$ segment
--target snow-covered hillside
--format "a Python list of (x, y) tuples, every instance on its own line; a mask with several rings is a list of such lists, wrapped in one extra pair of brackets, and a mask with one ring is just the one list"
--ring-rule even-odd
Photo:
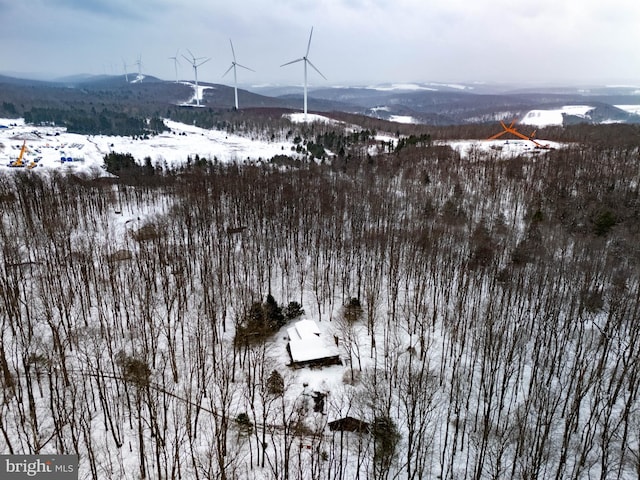
[[(206, 169), (188, 175), (155, 176), (150, 183), (104, 182), (59, 175), (36, 175), (56, 167), (37, 167), (32, 175), (0, 175), (0, 221), (3, 237), (0, 274), (0, 450), (21, 453), (76, 452), (80, 458), (79, 478), (117, 479), (164, 478), (306, 479), (539, 478), (633, 478), (638, 470), (640, 370), (638, 303), (637, 158), (624, 149), (602, 152), (599, 146), (568, 149), (561, 155), (520, 155), (532, 141), (462, 141), (445, 143), (465, 154), (455, 155), (446, 148), (402, 150), (389, 161), (370, 161), (364, 150), (338, 167), (331, 162), (303, 163), (285, 172), (267, 165)], [(144, 155), (145, 140), (73, 137), (57, 130), (38, 130), (16, 121), (0, 134), (8, 156), (15, 156), (21, 143), (65, 142), (65, 152), (117, 147)], [(174, 132), (164, 136), (165, 150), (180, 159), (195, 145), (232, 147), (215, 132), (169, 123)], [(323, 357), (337, 352), (341, 364), (296, 364), (286, 347), (295, 332)], [(366, 148), (394, 140), (365, 137)], [(298, 320), (315, 321), (315, 328), (298, 328)], [(518, 156), (518, 161), (493, 161), (503, 155)]]
[[(168, 120), (163, 120), (170, 131), (144, 138), (96, 135), (89, 136), (67, 133), (64, 128), (28, 125), (21, 119), (0, 119), (0, 125), (7, 128), (0, 128), (0, 170), (14, 170), (9, 165), (18, 158), (22, 146), (26, 141), (25, 167), (35, 167), (36, 171), (59, 169), (67, 171), (90, 171), (99, 172), (104, 162), (104, 156), (110, 152), (130, 153), (141, 165), (146, 157), (151, 159), (152, 165), (172, 168), (186, 163), (188, 158), (200, 157), (224, 162), (237, 161), (253, 161), (270, 159), (277, 155), (296, 155), (292, 150), (297, 146), (291, 141), (273, 141), (228, 133), (224, 131), (205, 129)], [(465, 159), (479, 153), (490, 153), (495, 157), (505, 158), (541, 152), (532, 142), (521, 140), (453, 140), (436, 142), (442, 145), (449, 145)], [(306, 121), (303, 113), (285, 114), (292, 123), (315, 122), (342, 128), (347, 132), (357, 131), (358, 127), (317, 114), (307, 114)], [(374, 137), (377, 142), (395, 143), (397, 138), (389, 134), (379, 133)], [(539, 140), (541, 144), (553, 149), (562, 148), (561, 143)], [(399, 117), (395, 119), (404, 123), (414, 123), (411, 117)], [(375, 145), (367, 150), (371, 156), (380, 153)]]
[[(140, 162), (147, 157), (151, 158), (152, 164), (162, 166), (175, 166), (185, 163), (188, 156), (198, 156), (210, 159), (216, 158), (220, 161), (237, 161), (267, 159), (279, 154), (285, 153), (289, 154), (292, 146), (291, 142), (272, 141), (250, 138), (221, 131), (204, 129), (167, 120), (164, 123), (172, 130), (148, 138), (116, 137), (98, 135), (90, 136), (68, 133), (62, 128), (25, 125), (23, 120), (0, 119), (0, 124), (8, 128), (0, 128), (0, 169), (9, 168), (8, 164), (16, 160), (24, 141), (28, 149), (25, 158), (26, 165), (36, 164), (38, 169), (62, 169), (87, 170), (102, 167), (104, 155), (110, 152), (129, 153)], [(75, 161), (67, 162), (68, 157)], [(60, 161), (64, 156), (65, 162)]]
[(629, 113), (637, 115), (640, 115), (640, 105), (615, 105), (615, 107)]
[[(522, 155), (529, 155), (541, 153), (548, 150), (539, 148), (531, 141), (517, 139), (513, 140), (509, 140), (456, 140), (438, 143), (449, 145), (460, 154), (462, 158), (469, 158), (480, 155), (484, 158), (510, 158)], [(563, 147), (562, 143), (537, 139), (538, 143), (549, 149), (558, 149)]]
[(570, 115), (584, 118), (586, 119), (589, 112), (594, 109), (594, 107), (583, 105), (569, 105), (558, 109), (542, 110), (530, 110), (519, 123), (541, 127), (558, 125), (557, 126), (563, 125), (563, 115)]

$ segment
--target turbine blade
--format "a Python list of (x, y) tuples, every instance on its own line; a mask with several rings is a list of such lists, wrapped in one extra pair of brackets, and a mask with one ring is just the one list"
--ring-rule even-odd
[(304, 60), (304, 58), (301, 58), (294, 60), (281, 65), (281, 67), (295, 63), (299, 62)]
[(237, 63), (235, 65), (237, 66), (253, 72), (254, 72), (256, 71), (250, 68)]
[(222, 77), (225, 77), (229, 72), (230, 71), (234, 68), (235, 64), (232, 63), (228, 70), (226, 71), (225, 72)]
[(211, 58), (206, 58), (206, 59), (196, 65), (194, 61), (194, 65), (198, 67), (211, 60)]
[(231, 39), (229, 39), (230, 41), (231, 48), (234, 62), (236, 62), (236, 58), (234, 49)]
[(191, 56), (194, 60), (194, 62), (196, 58), (193, 54), (188, 48), (187, 50)]
[(310, 60), (306, 59), (307, 63), (319, 74), (326, 80), (328, 79), (314, 66)]
[(184, 55), (181, 56), (190, 63), (195, 63), (195, 62), (191, 60)]
[(313, 28), (312, 26), (308, 42), (308, 46), (306, 51), (306, 55), (304, 56), (308, 56), (309, 54), (309, 53), (311, 42), (313, 32)]

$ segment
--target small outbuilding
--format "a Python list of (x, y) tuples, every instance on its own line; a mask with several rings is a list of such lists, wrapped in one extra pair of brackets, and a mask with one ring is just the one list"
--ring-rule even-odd
[(350, 416), (348, 416), (335, 420), (327, 423), (331, 431), (344, 431), (364, 433), (368, 433), (370, 430), (370, 425), (366, 422), (355, 418)]

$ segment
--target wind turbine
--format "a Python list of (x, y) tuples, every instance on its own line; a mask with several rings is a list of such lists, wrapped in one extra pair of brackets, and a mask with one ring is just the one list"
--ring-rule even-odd
[(137, 59), (135, 63), (136, 66), (137, 64), (138, 70), (138, 75), (137, 80), (140, 81), (142, 80), (141, 68), (142, 64), (141, 55), (139, 54)]
[(123, 57), (122, 61), (125, 74), (125, 79), (128, 84), (129, 80), (128, 82), (128, 76), (127, 65)]
[(197, 106), (200, 106), (198, 84), (197, 68), (211, 59), (209, 58), (200, 57), (196, 58), (191, 51), (187, 49), (192, 58), (192, 60), (183, 55), (186, 60), (192, 64), (194, 70), (195, 78), (195, 86), (196, 100)]
[(177, 66), (179, 63), (179, 61), (177, 57), (178, 55), (179, 50), (177, 50), (175, 56), (168, 58), (174, 60), (174, 66), (176, 79), (176, 83), (178, 83), (178, 75)]
[(235, 105), (235, 109), (238, 110), (238, 102), (237, 79), (237, 72), (236, 67), (240, 67), (250, 71), (255, 71), (251, 69), (236, 62), (236, 58), (235, 53), (231, 39), (230, 38), (231, 52), (232, 50), (233, 59), (232, 63), (228, 70), (223, 74), (223, 78), (233, 68), (234, 79), (234, 83)]
[(313, 32), (313, 28), (312, 26), (308, 42), (308, 45), (305, 56), (295, 60), (285, 63), (281, 67), (295, 63), (303, 61), (304, 63), (304, 117), (305, 123), (307, 120), (307, 64), (309, 65), (319, 74), (326, 80), (326, 78), (313, 64), (308, 58), (311, 42)]

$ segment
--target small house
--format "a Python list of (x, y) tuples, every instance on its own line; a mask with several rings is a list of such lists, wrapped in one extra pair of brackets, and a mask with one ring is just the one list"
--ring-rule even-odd
[(350, 416), (348, 416), (335, 420), (327, 423), (331, 431), (344, 431), (355, 432), (368, 433), (370, 430), (370, 425), (366, 422), (355, 418)]
[(294, 326), (287, 329), (289, 340), (287, 347), (291, 360), (293, 366), (297, 367), (316, 366), (340, 365), (339, 352), (336, 347), (326, 343), (316, 323), (310, 320), (302, 320), (295, 323)]

